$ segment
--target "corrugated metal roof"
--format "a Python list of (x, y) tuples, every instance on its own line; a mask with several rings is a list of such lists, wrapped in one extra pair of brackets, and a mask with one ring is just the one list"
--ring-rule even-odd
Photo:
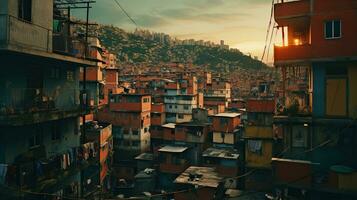
[(204, 157), (212, 157), (228, 159), (238, 159), (239, 155), (238, 151), (236, 149), (230, 148), (214, 148), (212, 147), (205, 150), (202, 155)]
[(177, 153), (181, 153), (187, 150), (188, 149), (187, 147), (177, 146), (172, 146), (168, 145), (166, 146), (165, 146), (159, 149), (158, 151), (161, 152), (166, 152)]
[(175, 123), (170, 123), (162, 125), (162, 127), (166, 128), (170, 128), (174, 129), (176, 125)]
[(240, 113), (220, 113), (216, 115), (213, 116), (218, 117), (231, 117), (229, 118), (237, 117), (241, 115)]
[(174, 183), (195, 185), (207, 187), (217, 188), (219, 185), (223, 180), (224, 179), (220, 176), (218, 174), (215, 170), (215, 168), (207, 167), (201, 167), (191, 166), (183, 172), (180, 176), (175, 179)]

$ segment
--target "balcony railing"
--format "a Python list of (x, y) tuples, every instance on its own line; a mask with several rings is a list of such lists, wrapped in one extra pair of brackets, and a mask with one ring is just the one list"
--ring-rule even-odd
[(14, 89), (4, 90), (3, 93), (0, 97), (0, 116), (4, 115), (4, 116), (33, 113), (53, 111), (65, 111), (80, 110), (80, 92), (78, 89), (64, 88), (57, 90), (48, 91), (48, 90), (40, 88), (16, 88)]
[[(50, 53), (55, 53), (81, 58), (85, 58), (85, 49), (86, 43), (83, 38), (78, 37), (66, 36), (62, 34), (53, 32), (53, 30), (34, 23), (28, 22), (11, 15), (5, 14), (0, 14), (0, 45), (10, 45), (19, 46), (24, 48), (38, 50)], [(88, 47), (88, 57), (92, 56)]]
[(284, 47), (279, 46), (275, 46), (274, 49), (274, 59), (275, 63), (284, 62), (288, 62), (301, 61), (306, 60), (311, 58), (312, 54), (312, 48), (310, 44), (306, 44), (304, 45), (296, 45), (282, 46)]
[(5, 14), (0, 14), (0, 44), (6, 44), (4, 45), (11, 44), (18, 45), (28, 47), (32, 49), (36, 49), (45, 51), (50, 52), (52, 51), (52, 30), (46, 28), (29, 22), (24, 21), (13, 16)]
[(284, 19), (303, 16), (308, 16), (310, 13), (310, 0), (294, 0), (296, 1), (291, 1), (282, 3), (278, 3), (274, 5), (274, 12), (275, 18), (279, 24), (280, 19)]

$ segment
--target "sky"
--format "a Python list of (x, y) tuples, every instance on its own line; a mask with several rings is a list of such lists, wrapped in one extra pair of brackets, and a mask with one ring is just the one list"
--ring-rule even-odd
[[(244, 53), (261, 57), (264, 48), (266, 33), (270, 15), (271, 4), (271, 0), (117, 0), (135, 21), (140, 29), (147, 29), (151, 31), (167, 33), (179, 39), (185, 39), (208, 40), (217, 43), (222, 40), (231, 47), (240, 49)], [(137, 28), (125, 15), (116, 4), (114, 0), (97, 0), (90, 12), (90, 20), (103, 24), (111, 24), (119, 27), (125, 30), (132, 31)], [(272, 52), (272, 50), (269, 57), (271, 58), (267, 61), (271, 62)]]

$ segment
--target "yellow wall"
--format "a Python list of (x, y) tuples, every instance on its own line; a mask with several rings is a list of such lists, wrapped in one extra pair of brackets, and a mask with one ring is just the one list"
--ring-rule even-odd
[(246, 163), (247, 167), (267, 168), (270, 168), (271, 164), (272, 154), (272, 141), (270, 140), (263, 140), (262, 143), (262, 154), (257, 154), (249, 151), (247, 143), (246, 146)]
[(340, 189), (349, 190), (357, 191), (357, 173), (354, 173), (350, 174), (341, 174), (338, 176), (339, 186)]
[(213, 142), (216, 143), (235, 144), (234, 143), (234, 134), (228, 133), (223, 133), (224, 134), (224, 138), (223, 139), (222, 134), (221, 132), (213, 132)]
[(331, 116), (346, 116), (347, 114), (347, 107), (346, 103), (347, 97), (347, 87), (346, 89), (347, 84), (347, 80), (343, 78), (332, 78), (326, 80), (326, 115)]
[(273, 128), (269, 126), (268, 127), (260, 126), (249, 126), (245, 128), (245, 137), (252, 138), (272, 138), (273, 136)]
[(349, 107), (349, 116), (355, 118), (357, 118), (357, 66), (350, 66), (349, 69)]

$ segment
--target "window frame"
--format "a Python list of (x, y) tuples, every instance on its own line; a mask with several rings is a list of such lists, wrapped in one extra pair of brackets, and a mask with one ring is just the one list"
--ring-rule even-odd
[[(335, 19), (337, 20), (326, 20), (324, 23), (324, 38), (327, 40), (331, 40), (338, 39), (342, 38), (342, 21), (339, 19)], [(335, 22), (336, 22), (339, 21), (340, 27), (340, 32), (339, 37), (335, 37)], [(328, 22), (332, 22), (332, 28), (331, 26), (332, 33), (332, 37), (327, 37), (327, 24)]]
[[(33, 9), (32, 11), (33, 5), (33, 1), (31, 0), (19, 0), (17, 1), (18, 3), (18, 19), (22, 20), (23, 21), (28, 23), (32, 23), (33, 17)], [(29, 4), (30, 5), (29, 12), (30, 12), (29, 15), (30, 19), (27, 19), (28, 16), (25, 16), (25, 4), (24, 2), (26, 1), (30, 1)], [(21, 11), (23, 12), (20, 12)]]

